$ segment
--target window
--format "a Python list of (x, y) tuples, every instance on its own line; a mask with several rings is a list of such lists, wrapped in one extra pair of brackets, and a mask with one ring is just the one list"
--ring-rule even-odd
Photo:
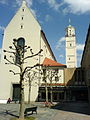
[(24, 57), (24, 52), (23, 54), (25, 43), (25, 39), (21, 37), (21, 39), (20, 37), (17, 41), (17, 45), (18, 49), (16, 52), (18, 52), (16, 54), (16, 58), (15, 63), (20, 64), (21, 59), (19, 58)]
[(45, 92), (42, 92), (41, 95), (41, 99), (45, 99), (46, 97), (44, 96), (46, 96)]
[(22, 47), (24, 47), (25, 43), (25, 39), (23, 38), (19, 38), (17, 41), (17, 46)]
[(23, 13), (25, 10), (25, 8), (22, 8)]
[(72, 46), (72, 44), (69, 45)]
[(23, 21), (23, 17), (22, 15), (22, 19)]
[(59, 81), (59, 77), (57, 76), (55, 76), (55, 81), (58, 82)]
[(20, 84), (13, 84), (13, 94), (12, 99), (15, 100), (20, 100)]
[(70, 58), (69, 59), (70, 61)]
[(71, 34), (71, 29), (70, 31), (70, 36)]
[(23, 25), (21, 25), (21, 29), (23, 29)]

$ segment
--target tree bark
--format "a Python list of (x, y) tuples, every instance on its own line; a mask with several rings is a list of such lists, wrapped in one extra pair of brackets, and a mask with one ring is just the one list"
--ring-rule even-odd
[(30, 96), (31, 90), (31, 86), (30, 75), (29, 78), (29, 89), (28, 100), (28, 104), (30, 104)]
[(20, 105), (19, 118), (24, 120), (24, 83), (23, 85), (24, 80), (22, 78), (20, 85), (21, 83), (21, 90), (20, 101)]
[(19, 118), (23, 120), (24, 120), (24, 84), (23, 71), (23, 64), (21, 64), (20, 75), (20, 83), (21, 87), (20, 92), (20, 105)]
[(53, 101), (53, 95), (52, 88), (52, 84), (51, 86), (51, 104)]
[(47, 83), (46, 81), (45, 85), (46, 97), (46, 102), (48, 102), (48, 92)]

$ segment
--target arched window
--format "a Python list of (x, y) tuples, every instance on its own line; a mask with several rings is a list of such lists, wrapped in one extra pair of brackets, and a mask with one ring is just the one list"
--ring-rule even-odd
[(22, 47), (24, 47), (25, 43), (25, 39), (21, 37), (21, 39), (20, 37), (17, 41), (17, 46)]
[(24, 51), (23, 53), (25, 44), (25, 39), (21, 37), (20, 38), (19, 37), (17, 41), (17, 45), (16, 58), (15, 63), (18, 64), (22, 63), (21, 62), (21, 57), (24, 57)]

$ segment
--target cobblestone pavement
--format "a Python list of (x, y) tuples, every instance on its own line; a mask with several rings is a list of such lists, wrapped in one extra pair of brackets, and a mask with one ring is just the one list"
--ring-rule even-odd
[[(37, 112), (39, 114), (35, 114), (35, 113), (30, 116), (34, 116), (36, 119), (37, 120), (90, 120), (90, 105), (89, 107), (88, 103), (84, 103), (80, 102), (78, 103), (59, 103), (53, 107), (51, 108), (45, 108), (43, 104), (42, 103), (38, 103), (32, 104), (38, 107)], [(18, 117), (19, 109), (19, 104), (14, 104), (10, 103), (12, 104), (0, 104), (0, 120), (10, 120), (10, 118), (14, 117)], [(25, 105), (29, 107), (31, 105)], [(8, 112), (8, 113), (6, 112), (7, 110)]]

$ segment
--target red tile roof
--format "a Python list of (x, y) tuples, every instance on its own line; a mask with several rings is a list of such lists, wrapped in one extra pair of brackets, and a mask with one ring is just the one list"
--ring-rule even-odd
[(60, 66), (65, 67), (66, 65), (59, 63), (58, 63), (55, 61), (48, 58), (45, 58), (42, 65), (45, 66)]

